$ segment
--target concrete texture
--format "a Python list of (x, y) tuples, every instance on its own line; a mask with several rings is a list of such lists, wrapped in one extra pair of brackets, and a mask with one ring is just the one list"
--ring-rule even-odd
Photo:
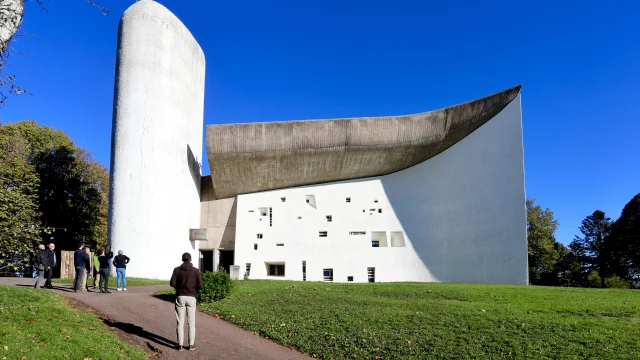
[(229, 198), (237, 195), (290, 187), (389, 174), (411, 167), (437, 155), (470, 134), (499, 113), (519, 94), (520, 85), (477, 100), (434, 111), (406, 116), (378, 117), (240, 124), (208, 125), (206, 129), (207, 154), (212, 176), (214, 195), (216, 199)]
[(119, 25), (112, 134), (109, 227), (108, 241), (114, 251), (121, 250), (132, 259), (127, 268), (128, 276), (169, 279), (173, 266), (180, 262), (180, 254), (189, 251), (194, 259), (198, 259), (198, 251), (189, 239), (189, 230), (200, 226), (200, 166), (202, 149), (205, 61), (201, 48), (185, 26), (168, 10), (156, 2), (144, 0), (135, 3), (123, 15)]
[[(528, 284), (524, 170), (520, 96), (518, 95), (501, 111), (472, 133), (437, 155), (412, 167), (384, 176), (241, 195), (237, 197), (235, 264), (240, 266), (243, 274), (250, 263), (250, 279), (278, 279), (303, 280), (302, 262), (306, 260), (306, 280), (323, 282), (323, 269), (333, 269), (333, 282), (347, 282), (350, 275), (354, 282), (368, 282), (368, 268), (375, 268), (375, 282), (426, 281)], [(285, 264), (285, 276), (268, 276), (268, 264)], [(372, 247), (372, 240), (378, 240), (381, 247)], [(327, 231), (327, 237), (319, 237), (321, 231)]]
[[(54, 291), (87, 305), (105, 319), (105, 323), (120, 334), (120, 338), (140, 347), (150, 354), (149, 358), (166, 360), (181, 359), (240, 359), (244, 360), (281, 359), (309, 359), (309, 357), (243, 330), (231, 324), (203, 313), (196, 313), (196, 343), (198, 347), (195, 351), (177, 351), (171, 348), (176, 344), (176, 323), (173, 303), (161, 300), (152, 296), (158, 290), (168, 288), (168, 286), (131, 287), (126, 292), (116, 292), (112, 288), (113, 294), (101, 294), (96, 292), (84, 293), (74, 293), (69, 285), (56, 285), (54, 280)], [(33, 286), (34, 279), (0, 278), (0, 285)]]

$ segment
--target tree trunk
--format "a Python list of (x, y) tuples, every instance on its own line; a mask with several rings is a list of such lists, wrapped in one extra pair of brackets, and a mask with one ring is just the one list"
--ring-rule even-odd
[(7, 48), (12, 38), (19, 28), (22, 21), (24, 9), (24, 0), (0, 0), (0, 56), (2, 56)]

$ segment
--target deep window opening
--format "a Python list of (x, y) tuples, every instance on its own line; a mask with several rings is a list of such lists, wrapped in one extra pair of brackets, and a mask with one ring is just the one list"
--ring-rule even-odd
[(349, 235), (364, 235), (367, 233), (364, 231), (353, 231), (349, 232)]
[(263, 238), (263, 234), (262, 233), (258, 233), (257, 235), (257, 239), (262, 239)]
[(303, 281), (306, 281), (306, 261), (302, 261), (302, 269), (303, 277)]
[(378, 232), (371, 232), (372, 247), (387, 247), (388, 245), (386, 232), (382, 231)]
[(245, 272), (247, 277), (249, 277), (251, 268), (251, 263), (246, 263), (246, 265)]
[(348, 276), (347, 279), (348, 282), (353, 282), (353, 276)]
[(282, 203), (286, 202), (286, 198), (285, 197), (281, 197), (281, 202), (284, 202)]
[(270, 227), (272, 227), (272, 209), (273, 208), (269, 207), (269, 215)]
[(406, 245), (404, 236), (403, 232), (399, 231), (397, 232), (391, 232), (390, 237), (391, 247), (405, 247)]
[(328, 215), (326, 216), (327, 222), (332, 222), (332, 215)]
[(379, 242), (378, 240), (372, 240), (372, 247), (380, 247)]
[(305, 198), (306, 204), (311, 207), (315, 209), (317, 209), (315, 195), (306, 195)]
[(327, 231), (319, 231), (319, 237), (327, 237), (328, 233)]
[(323, 269), (323, 275), (324, 281), (331, 282), (333, 281), (333, 269)]
[(378, 209), (378, 213), (382, 213), (382, 209), (380, 209), (382, 208)]
[(254, 244), (254, 250), (258, 250), (258, 244)]
[(267, 267), (269, 277), (270, 276), (285, 276), (285, 265), (283, 264), (273, 264), (265, 263)]
[(375, 282), (375, 268), (373, 267), (368, 267), (367, 270), (368, 278), (368, 282), (373, 283)]
[(284, 243), (277, 243), (276, 246), (284, 246)]
[(351, 198), (350, 197), (346, 197), (346, 202), (349, 203), (351, 202)]

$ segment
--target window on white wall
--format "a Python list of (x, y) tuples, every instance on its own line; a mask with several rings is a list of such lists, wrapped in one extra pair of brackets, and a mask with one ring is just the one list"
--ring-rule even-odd
[(247, 277), (249, 277), (251, 268), (251, 263), (246, 263), (246, 265), (245, 272)]
[(333, 269), (323, 269), (323, 275), (324, 281), (332, 282), (333, 280)]
[(263, 238), (263, 234), (262, 233), (258, 233), (257, 235), (257, 239), (262, 239)]
[(380, 209), (382, 208), (378, 209), (378, 213), (382, 213), (382, 209)]
[(261, 216), (267, 216), (268, 212), (268, 208), (266, 207), (262, 207), (258, 208), (258, 209)]
[(374, 200), (374, 203), (378, 203), (378, 200)]
[(269, 276), (285, 276), (285, 264), (279, 264), (265, 263), (268, 273)]
[(269, 207), (269, 217), (270, 227), (272, 227), (272, 209), (273, 208)]
[(283, 245), (284, 247), (284, 243), (277, 243), (276, 246), (282, 247)]
[(326, 218), (327, 222), (332, 222), (332, 215), (327, 215)]
[(327, 237), (328, 233), (327, 231), (319, 231), (319, 237)]
[(346, 197), (346, 202), (349, 203), (351, 202), (351, 198), (350, 197)]
[(390, 237), (391, 247), (405, 247), (405, 240), (403, 232), (399, 231), (401, 232), (392, 232), (390, 233)]
[(364, 231), (353, 231), (349, 232), (349, 235), (364, 235), (367, 233)]
[(306, 261), (302, 261), (302, 267), (303, 281), (306, 281)]
[(281, 202), (286, 202), (286, 197), (281, 197)]
[(387, 237), (386, 232), (382, 231), (383, 232), (371, 232), (371, 236), (372, 244), (373, 247), (386, 247), (388, 246), (387, 241)]
[(373, 267), (368, 267), (367, 270), (368, 278), (368, 282), (372, 283), (375, 282), (375, 268)]
[(315, 209), (317, 209), (315, 195), (306, 195), (305, 198), (306, 204), (311, 207)]
[(347, 279), (348, 282), (353, 282), (353, 276), (348, 276)]
[(258, 250), (258, 244), (254, 244), (254, 250)]

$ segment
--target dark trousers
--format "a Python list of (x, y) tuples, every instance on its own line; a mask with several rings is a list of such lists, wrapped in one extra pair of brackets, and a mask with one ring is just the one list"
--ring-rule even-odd
[(110, 268), (100, 268), (99, 273), (100, 273), (100, 277), (99, 286), (102, 291), (107, 291), (108, 287), (109, 278), (110, 272)]
[(49, 269), (44, 271), (44, 273), (46, 277), (45, 288), (52, 288), (52, 283), (51, 281), (53, 268), (49, 267)]
[(83, 273), (86, 272), (84, 266), (80, 266), (82, 267), (75, 267), (75, 271), (76, 271), (75, 275), (74, 284), (74, 290), (81, 290), (82, 286), (82, 281)]

